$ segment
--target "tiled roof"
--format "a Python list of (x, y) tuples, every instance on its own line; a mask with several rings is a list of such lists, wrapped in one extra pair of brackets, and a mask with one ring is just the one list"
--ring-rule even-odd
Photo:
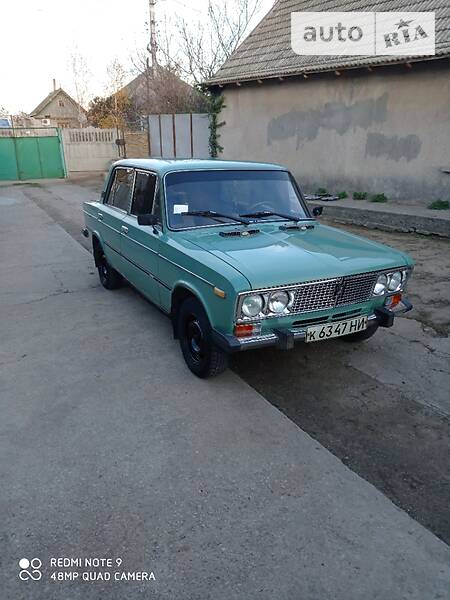
[[(58, 88), (50, 93), (48, 95), (29, 115), (32, 116), (40, 114), (49, 103), (56, 97), (61, 94), (70, 100), (74, 105), (79, 106), (77, 102), (72, 98), (71, 98), (67, 92), (65, 92), (62, 88)], [(84, 109), (83, 110), (84, 113)]]
[(213, 78), (209, 80), (208, 84), (220, 84), (307, 73), (385, 64), (408, 61), (408, 57), (370, 56), (307, 56), (295, 54), (291, 48), (290, 31), (290, 13), (297, 11), (336, 11), (419, 12), (434, 11), (436, 15), (436, 56), (410, 57), (411, 60), (430, 60), (450, 56), (450, 0), (375, 0), (371, 2), (364, 0), (278, 0), (272, 9), (222, 66)]

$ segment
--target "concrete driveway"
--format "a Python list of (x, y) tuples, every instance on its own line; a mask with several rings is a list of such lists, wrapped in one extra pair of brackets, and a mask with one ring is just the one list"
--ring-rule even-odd
[[(56, 204), (37, 187), (30, 196), (30, 187), (0, 187), (0, 281), (0, 393), (2, 414), (0, 434), (2, 574), (1, 598), (60, 599), (208, 598), (215, 599), (285, 599), (450, 598), (450, 551), (448, 546), (399, 508), (273, 406), (232, 371), (212, 381), (199, 381), (187, 371), (167, 319), (128, 287), (112, 293), (99, 286), (91, 255), (54, 221)], [(155, 581), (83, 581), (81, 572), (154, 573)], [(52, 559), (112, 558), (115, 566), (101, 568), (51, 567)], [(42, 560), (42, 577), (37, 581), (19, 579), (19, 558)], [(69, 207), (91, 194), (88, 189), (62, 183)], [(79, 573), (75, 581), (52, 579), (52, 573)], [(297, 401), (312, 401), (307, 385)], [(53, 208), (41, 209), (46, 200)]]

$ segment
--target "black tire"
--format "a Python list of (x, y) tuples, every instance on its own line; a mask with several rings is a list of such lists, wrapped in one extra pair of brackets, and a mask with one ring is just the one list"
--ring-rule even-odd
[(366, 329), (362, 331), (343, 336), (340, 339), (347, 342), (359, 342), (364, 341), (372, 337), (376, 333), (378, 329), (378, 325), (375, 324), (370, 326)]
[(193, 297), (189, 297), (184, 300), (180, 307), (177, 322), (177, 332), (183, 356), (188, 367), (194, 374), (200, 378), (207, 378), (215, 376), (223, 372), (228, 366), (228, 355), (213, 343), (211, 333), (211, 326), (205, 311), (199, 301)]
[(111, 266), (107, 260), (105, 255), (102, 250), (100, 250), (98, 260), (98, 265), (97, 267), (101, 284), (108, 290), (113, 290), (119, 288), (122, 284), (122, 278), (120, 274)]

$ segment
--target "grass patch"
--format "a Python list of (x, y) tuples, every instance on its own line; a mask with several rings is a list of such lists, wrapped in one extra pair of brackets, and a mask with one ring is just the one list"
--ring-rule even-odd
[(439, 199), (432, 202), (428, 205), (428, 208), (434, 210), (445, 210), (450, 208), (450, 202), (447, 200), (443, 200)]
[(384, 193), (380, 193), (382, 194), (377, 194), (373, 195), (370, 199), (371, 202), (380, 203), (385, 203), (389, 201)]
[(366, 200), (368, 195), (367, 192), (353, 192), (353, 199), (358, 200)]
[(338, 197), (339, 199), (343, 199), (348, 198), (348, 195), (346, 191), (342, 191), (338, 193)]
[(322, 187), (319, 187), (316, 191), (316, 195), (320, 196), (324, 196), (329, 195), (327, 189)]

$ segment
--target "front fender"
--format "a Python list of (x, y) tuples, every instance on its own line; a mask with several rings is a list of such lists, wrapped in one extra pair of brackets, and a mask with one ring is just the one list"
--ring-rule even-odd
[[(209, 321), (212, 327), (224, 333), (228, 333), (232, 332), (234, 315), (236, 295), (230, 291), (229, 287), (224, 298), (218, 296), (215, 292), (215, 287), (199, 280), (194, 280), (186, 278), (180, 278), (176, 283), (172, 291), (172, 305), (177, 293), (182, 288), (197, 298), (202, 305), (207, 315)], [(172, 318), (175, 322), (177, 314), (176, 310), (172, 314)]]

